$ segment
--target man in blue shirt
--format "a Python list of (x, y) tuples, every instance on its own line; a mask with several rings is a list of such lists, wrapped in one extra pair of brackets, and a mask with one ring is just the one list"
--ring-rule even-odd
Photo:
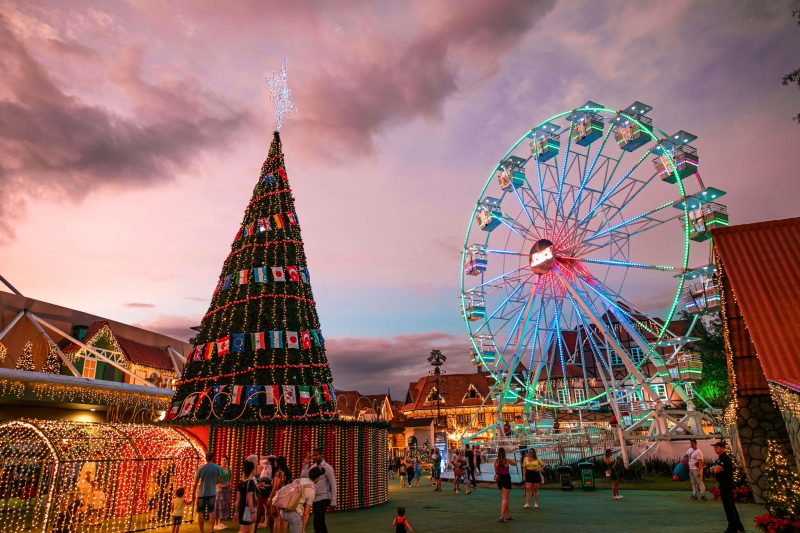
[(199, 468), (196, 477), (193, 492), (196, 497), (196, 507), (198, 515), (198, 524), (200, 533), (205, 533), (204, 524), (204, 520), (210, 515), (212, 524), (214, 524), (214, 517), (216, 493), (216, 485), (221, 474), (221, 468), (213, 462), (214, 454), (210, 452), (206, 456), (206, 464)]

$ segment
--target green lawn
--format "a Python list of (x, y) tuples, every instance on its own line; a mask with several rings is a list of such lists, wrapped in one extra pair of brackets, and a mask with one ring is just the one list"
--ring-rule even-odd
[[(617, 501), (610, 500), (610, 491), (602, 488), (593, 492), (558, 490), (554, 483), (548, 483), (540, 496), (541, 508), (523, 511), (524, 489), (515, 487), (511, 495), (512, 522), (498, 523), (499, 509), (499, 491), (486, 484), (470, 495), (455, 494), (444, 485), (441, 493), (434, 493), (426, 483), (417, 488), (399, 488), (396, 480), (392, 480), (388, 504), (361, 511), (329, 514), (327, 521), (330, 531), (350, 533), (390, 531), (395, 509), (398, 505), (406, 506), (408, 518), (415, 532), (434, 531), (484, 532), (540, 530), (566, 532), (615, 532), (625, 531), (646, 532), (721, 532), (726, 526), (722, 504), (711, 501), (691, 502), (687, 500), (690, 492), (688, 483), (673, 482), (667, 479), (657, 479), (636, 483), (623, 483), (620, 490), (625, 499)], [(763, 507), (755, 504), (739, 504), (738, 509), (743, 522), (748, 531), (754, 531), (753, 518), (764, 513)], [(197, 526), (192, 524), (181, 527), (181, 533), (197, 533)], [(314, 531), (310, 523), (306, 531)], [(660, 490), (663, 486), (674, 490)], [(601, 486), (607, 482), (603, 478)]]

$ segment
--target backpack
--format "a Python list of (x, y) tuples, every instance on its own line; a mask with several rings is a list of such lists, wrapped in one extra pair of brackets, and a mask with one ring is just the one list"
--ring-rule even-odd
[(272, 505), (278, 509), (289, 511), (295, 511), (303, 494), (304, 488), (299, 479), (292, 481), (291, 483), (280, 488), (273, 499)]

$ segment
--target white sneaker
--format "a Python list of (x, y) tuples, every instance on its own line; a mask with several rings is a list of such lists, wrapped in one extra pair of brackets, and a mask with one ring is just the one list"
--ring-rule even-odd
[(524, 504), (523, 507), (524, 509), (528, 509), (529, 508), (529, 504)]
[(214, 530), (222, 530), (227, 529), (227, 526), (224, 524), (220, 523), (214, 526)]
[(534, 506), (534, 508), (538, 508), (539, 507), (537, 503), (535, 503)]

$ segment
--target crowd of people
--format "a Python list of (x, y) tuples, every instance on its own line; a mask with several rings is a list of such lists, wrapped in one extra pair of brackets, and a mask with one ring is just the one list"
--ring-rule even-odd
[(226, 521), (236, 521), (239, 533), (252, 533), (261, 528), (268, 529), (272, 533), (301, 533), (311, 518), (315, 533), (327, 533), (326, 511), (336, 505), (336, 480), (333, 467), (325, 461), (321, 449), (313, 449), (304, 460), (299, 477), (295, 478), (289, 468), (285, 457), (252, 454), (244, 458), (242, 464), (242, 475), (232, 492), (233, 483), (229, 457), (222, 457), (219, 465), (215, 463), (213, 453), (207, 454), (205, 464), (198, 469), (192, 491), (195, 502), (187, 501), (185, 487), (176, 488), (171, 503), (173, 533), (179, 532), (187, 506), (194, 502), (199, 532), (206, 533), (207, 524), (213, 530), (227, 529)]

